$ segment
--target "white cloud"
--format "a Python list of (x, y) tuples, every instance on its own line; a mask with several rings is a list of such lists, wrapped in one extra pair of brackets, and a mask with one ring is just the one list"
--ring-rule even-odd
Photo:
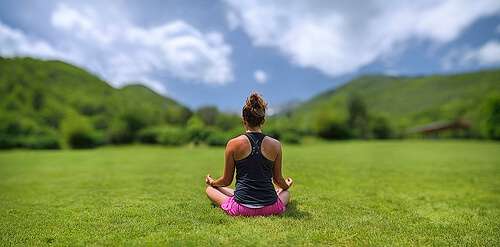
[(470, 65), (482, 65), (484, 66), (500, 64), (500, 42), (497, 40), (490, 40), (490, 41), (475, 49), (467, 48), (459, 48), (451, 50), (442, 60), (442, 65), (443, 69), (449, 70), (454, 68), (467, 66)]
[(412, 39), (428, 40), (438, 44), (443, 44), (451, 41), (458, 37), (465, 28), (481, 17), (494, 14), (500, 12), (500, 1), (496, 0), (470, 1), (465, 0), (429, 1), (295, 1), (247, 1), (225, 0), (228, 4), (228, 10), (234, 13), (240, 26), (251, 38), (256, 46), (276, 47), (294, 63), (300, 66), (315, 68), (330, 76), (336, 76), (355, 71), (404, 47), (406, 42)]
[(20, 30), (15, 30), (0, 23), (0, 55), (11, 56), (25, 55), (44, 58), (61, 59), (84, 67), (101, 76), (117, 87), (130, 82), (141, 82), (161, 93), (165, 93), (165, 86), (158, 78), (164, 78), (164, 74), (175, 78), (214, 85), (222, 85), (232, 81), (234, 76), (230, 59), (231, 47), (224, 40), (223, 36), (217, 32), (210, 32), (204, 33), (181, 20), (174, 21), (146, 28), (132, 24), (123, 16), (100, 16), (92, 8), (75, 8), (61, 3), (55, 8), (50, 20), (52, 25), (58, 33), (58, 39), (50, 41), (31, 39), (29, 35)]
[(221, 34), (215, 32), (204, 34), (182, 21), (175, 21), (168, 24), (148, 29), (133, 27), (126, 29), (124, 33), (124, 38), (126, 42), (142, 48), (141, 52), (146, 53), (139, 56), (150, 62), (147, 64), (157, 67), (161, 67), (179, 78), (191, 80), (201, 80), (204, 82), (212, 84), (224, 84), (233, 80), (232, 67), (229, 58), (231, 51), (231, 47), (225, 43)]
[(4, 56), (11, 57), (18, 55), (36, 56), (49, 59), (59, 57), (61, 54), (57, 51), (49, 44), (43, 41), (28, 37), (20, 30), (13, 29), (7, 26), (0, 22), (0, 54)]
[(469, 56), (471, 57), (478, 61), (480, 64), (485, 65), (489, 65), (496, 64), (500, 63), (500, 42), (498, 41), (489, 41), (489, 42), (485, 44), (478, 50), (474, 52)]
[(268, 78), (267, 73), (263, 72), (265, 71), (260, 70), (256, 70), (254, 73), (254, 79), (255, 79), (257, 83), (264, 84), (267, 82)]
[(93, 9), (87, 8), (82, 9), (84, 10), (79, 10), (70, 7), (64, 4), (59, 4), (56, 9), (53, 13), (51, 17), (51, 24), (55, 27), (63, 30), (69, 32), (74, 32), (73, 34), (82, 39), (89, 39), (96, 42), (103, 44), (108, 44), (112, 42), (114, 37), (114, 33), (110, 35), (109, 30), (101, 30), (98, 23), (96, 23), (98, 17)]

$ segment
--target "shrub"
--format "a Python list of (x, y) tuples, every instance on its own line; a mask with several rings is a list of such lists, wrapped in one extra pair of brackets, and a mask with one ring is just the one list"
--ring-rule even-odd
[(141, 130), (138, 134), (138, 138), (139, 142), (149, 144), (156, 144), (160, 141), (158, 141), (160, 133), (160, 132), (158, 129), (158, 127), (152, 127)]
[(271, 126), (267, 128), (266, 127), (264, 132), (269, 136), (281, 141), (288, 143), (297, 144), (301, 142), (302, 136), (302, 135), (299, 130), (284, 126), (280, 128), (277, 126)]
[(95, 132), (92, 126), (87, 118), (74, 113), (69, 113), (63, 120), (61, 124), (61, 129), (64, 143), (68, 145), (69, 147), (78, 149), (81, 148), (92, 148), (102, 144), (103, 142), (101, 136)]
[(33, 134), (37, 132), (38, 127), (37, 123), (30, 119), (25, 118), (16, 116), (12, 114), (4, 114), (6, 115), (1, 115), (0, 120), (0, 131), (6, 135), (11, 136), (21, 136)]
[(107, 137), (110, 143), (119, 144), (130, 143), (134, 141), (138, 137), (138, 133), (148, 125), (152, 124), (151, 115), (140, 111), (136, 109), (128, 109), (130, 110), (119, 115), (119, 117), (114, 119), (108, 129), (107, 133)]
[(57, 134), (53, 129), (41, 127), (41, 126), (32, 120), (6, 114), (0, 118), (0, 148), (4, 149), (7, 148), (21, 148), (21, 147), (37, 149), (55, 149), (59, 148), (59, 139)]
[(392, 129), (389, 124), (386, 118), (378, 116), (379, 117), (374, 117), (371, 121), (371, 131), (374, 138), (379, 139), (387, 139), (392, 137), (393, 133)]
[(348, 117), (347, 120), (347, 125), (349, 128), (350, 136), (361, 138), (368, 138), (370, 133), (369, 132), (369, 120), (368, 111), (365, 103), (363, 99), (358, 95), (354, 94), (349, 96), (347, 104)]
[(140, 130), (147, 126), (149, 117), (148, 114), (143, 113), (137, 110), (132, 110), (129, 112), (127, 112), (121, 115), (121, 119), (126, 125), (126, 126), (132, 135), (133, 136)]
[(82, 130), (74, 130), (71, 134), (67, 134), (66, 141), (68, 145), (72, 148), (79, 149), (88, 148), (92, 148), (97, 146), (101, 143), (100, 142), (99, 138), (93, 132), (89, 132)]
[(224, 146), (227, 142), (229, 139), (228, 135), (221, 131), (212, 131), (208, 136), (206, 140), (206, 143), (211, 146)]
[(274, 126), (269, 126), (264, 129), (265, 134), (278, 140), (281, 140), (282, 132), (278, 127)]
[(129, 143), (133, 141), (134, 140), (134, 136), (132, 132), (130, 130), (125, 122), (119, 119), (114, 119), (110, 126), (110, 127), (107, 132), (107, 138), (110, 143), (117, 144)]
[(326, 139), (347, 139), (351, 137), (351, 134), (348, 127), (345, 124), (337, 122), (330, 122), (328, 123), (318, 130), (318, 136), (319, 136)]
[(491, 139), (500, 140), (500, 95), (493, 95), (495, 96), (490, 96), (484, 104), (481, 112), (482, 118), (482, 122), (481, 127), (483, 135)]
[(158, 134), (159, 132), (157, 139), (158, 143), (165, 145), (181, 145), (189, 142), (189, 132), (188, 132), (184, 129), (177, 127), (167, 126), (169, 127), (163, 127), (159, 129), (158, 130)]
[(288, 132), (284, 132), (281, 136), (281, 138), (280, 140), (286, 143), (295, 144), (300, 144), (302, 139), (300, 134), (296, 131), (286, 131)]
[(181, 145), (189, 142), (189, 134), (187, 130), (179, 127), (167, 125), (157, 126), (147, 128), (140, 131), (138, 135), (138, 140), (142, 143), (152, 144), (175, 145)]
[(183, 107), (177, 107), (169, 106), (171, 107), (167, 107), (165, 115), (165, 121), (169, 124), (177, 125), (182, 124), (186, 124), (188, 120), (189, 120), (193, 113), (188, 109)]
[(215, 125), (219, 128), (224, 131), (228, 131), (232, 130), (241, 126), (241, 121), (242, 123), (241, 117), (238, 116), (234, 114), (229, 114), (221, 113), (217, 116)]
[(270, 118), (267, 122), (264, 131), (267, 135), (284, 142), (291, 143), (300, 143), (303, 133), (303, 131), (297, 126), (295, 121), (288, 117), (284, 117), (280, 119), (274, 118)]
[(12, 148), (21, 147), (21, 145), (17, 137), (8, 135), (1, 133), (0, 134), (0, 149), (7, 149)]
[(195, 115), (191, 117), (187, 124), (187, 130), (189, 134), (189, 139), (196, 144), (198, 144), (205, 141), (207, 137), (211, 134), (210, 133), (212, 130), (206, 127), (201, 119)]
[(216, 121), (219, 114), (217, 107), (213, 106), (205, 106), (200, 108), (196, 111), (196, 115), (199, 116), (205, 125), (212, 126), (216, 124)]
[(338, 119), (331, 115), (322, 114), (317, 118), (316, 125), (316, 132), (319, 137), (327, 139), (347, 139), (351, 137), (351, 133), (350, 130), (342, 120)]
[(60, 144), (59, 139), (57, 135), (45, 134), (47, 135), (33, 136), (28, 136), (20, 139), (19, 142), (20, 146), (33, 149), (58, 149), (60, 148)]

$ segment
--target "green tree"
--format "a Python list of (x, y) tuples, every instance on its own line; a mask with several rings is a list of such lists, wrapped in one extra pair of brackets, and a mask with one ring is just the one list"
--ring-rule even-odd
[(176, 126), (164, 126), (158, 129), (158, 138), (157, 136), (158, 143), (165, 145), (174, 145), (176, 146), (188, 143), (189, 141), (189, 132), (187, 132), (185, 128), (183, 128)]
[(126, 122), (119, 118), (117, 118), (112, 121), (108, 130), (107, 131), (107, 138), (110, 143), (117, 144), (131, 143), (134, 139), (134, 136)]
[(206, 125), (210, 126), (214, 126), (216, 123), (217, 117), (219, 114), (217, 107), (213, 106), (205, 106), (200, 108), (196, 111), (196, 115), (198, 115), (204, 123)]
[(65, 117), (61, 123), (61, 128), (62, 134), (64, 139), (63, 140), (65, 144), (72, 148), (91, 148), (99, 145), (103, 143), (102, 139), (94, 130), (91, 123), (87, 118), (76, 113), (67, 113)]
[(356, 94), (354, 94), (349, 97), (348, 102), (348, 113), (349, 115), (347, 123), (349, 127), (353, 132), (356, 137), (364, 138), (368, 138), (369, 120), (367, 109), (366, 105), (362, 98)]
[(170, 105), (171, 106), (167, 106), (165, 118), (165, 122), (169, 124), (178, 125), (183, 125), (187, 123), (187, 122), (193, 114), (188, 108), (178, 106)]
[(44, 107), (45, 99), (44, 95), (42, 91), (43, 90), (38, 89), (33, 92), (32, 100), (32, 104), (33, 108), (35, 111), (39, 111)]
[(493, 95), (488, 98), (483, 106), (482, 113), (483, 118), (482, 125), (482, 131), (484, 135), (491, 139), (500, 140), (500, 95)]
[(372, 117), (370, 120), (370, 125), (372, 134), (374, 138), (379, 139), (387, 139), (392, 137), (393, 133), (392, 129), (389, 123), (385, 117), (379, 116), (375, 116), (377, 117)]
[(226, 131), (234, 129), (239, 127), (242, 126), (242, 122), (241, 117), (238, 116), (234, 114), (219, 113), (216, 119), (216, 121), (215, 125), (222, 130)]
[(350, 129), (346, 126), (345, 121), (341, 118), (332, 113), (327, 113), (325, 112), (321, 114), (316, 118), (316, 131), (317, 135), (323, 138), (328, 139), (347, 139), (351, 137)]
[(187, 128), (190, 138), (190, 140), (194, 142), (196, 144), (198, 144), (206, 140), (206, 138), (210, 135), (211, 129), (207, 127), (199, 116), (195, 115), (193, 115), (189, 120), (187, 124)]

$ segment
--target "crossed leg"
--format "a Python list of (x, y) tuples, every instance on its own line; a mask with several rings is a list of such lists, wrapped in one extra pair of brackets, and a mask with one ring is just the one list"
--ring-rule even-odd
[(283, 190), (279, 188), (279, 189), (276, 190), (277, 193), (279, 198), (284, 205), (286, 206), (288, 203), (290, 199), (290, 192), (287, 190)]
[(206, 192), (208, 197), (215, 205), (219, 206), (223, 203), (231, 196), (233, 196), (234, 192), (234, 190), (228, 187), (217, 187), (207, 186), (206, 188)]
[[(206, 188), (206, 192), (208, 197), (215, 205), (219, 206), (226, 201), (229, 197), (234, 195), (234, 189), (227, 187), (217, 187), (207, 186)], [(276, 191), (280, 199), (285, 206), (288, 204), (290, 197), (290, 192), (287, 190), (277, 189)]]

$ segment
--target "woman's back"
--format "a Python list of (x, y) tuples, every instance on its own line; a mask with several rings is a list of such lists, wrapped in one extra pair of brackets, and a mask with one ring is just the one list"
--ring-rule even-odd
[[(229, 145), (233, 145), (234, 151), (234, 157), (233, 157), (235, 161), (243, 159), (251, 154), (251, 144), (249, 139), (246, 135), (241, 135), (235, 138), (230, 141)], [(262, 141), (261, 148), (261, 152), (265, 158), (270, 160), (275, 161), (276, 158), (281, 148), (281, 145), (279, 141), (269, 136), (265, 135)], [(251, 133), (256, 133), (254, 132), (248, 132)]]
[[(236, 176), (236, 189), (234, 195), (237, 202), (243, 204), (257, 207), (270, 205), (276, 202), (277, 195), (272, 182), (274, 161), (276, 155), (272, 156), (273, 151), (275, 152), (275, 146), (271, 138), (265, 138), (266, 136), (260, 132), (249, 132), (238, 138), (244, 138), (248, 140), (241, 142), (241, 151), (234, 154), (239, 158), (235, 158)], [(264, 148), (267, 152), (266, 154), (262, 153)]]

